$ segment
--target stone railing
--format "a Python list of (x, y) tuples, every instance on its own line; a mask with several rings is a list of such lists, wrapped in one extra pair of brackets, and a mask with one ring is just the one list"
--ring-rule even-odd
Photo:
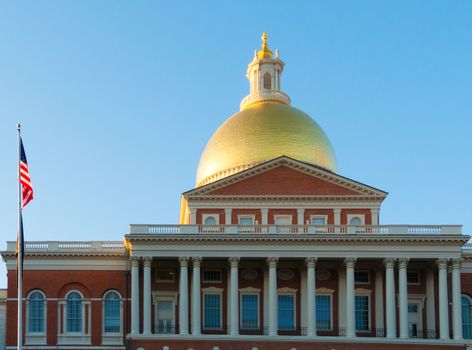
[(138, 224), (136, 225), (130, 225), (130, 234), (317, 234), (321, 235), (332, 234), (341, 234), (368, 235), (372, 234), (385, 235), (462, 235), (462, 225), (366, 225), (362, 226), (332, 225), (317, 226), (311, 225), (150, 225)]
[(462, 250), (464, 254), (465, 253), (469, 255), (472, 255), (472, 243), (466, 243), (462, 246)]
[[(67, 252), (73, 253), (74, 252), (91, 252), (118, 253), (125, 252), (125, 249), (123, 241), (33, 241), (31, 242), (25, 242), (25, 252)], [(16, 251), (16, 242), (11, 242), (7, 242), (7, 251)]]

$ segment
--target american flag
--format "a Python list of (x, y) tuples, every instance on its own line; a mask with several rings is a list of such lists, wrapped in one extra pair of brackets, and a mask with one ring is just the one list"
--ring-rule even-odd
[(22, 196), (22, 207), (25, 207), (33, 198), (33, 188), (31, 183), (26, 156), (21, 138), (20, 139), (20, 154), (19, 169), (20, 177), (19, 175), (20, 180)]

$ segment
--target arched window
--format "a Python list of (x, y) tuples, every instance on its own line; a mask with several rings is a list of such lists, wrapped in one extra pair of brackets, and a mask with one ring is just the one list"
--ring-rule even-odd
[(216, 221), (215, 217), (211, 216), (210, 216), (206, 218), (205, 219), (204, 224), (207, 225), (216, 225)]
[(104, 296), (104, 304), (103, 311), (104, 317), (104, 333), (121, 333), (121, 298), (119, 294), (115, 291), (108, 291)]
[(72, 291), (67, 294), (66, 299), (66, 329), (68, 333), (81, 333), (83, 330), (83, 310), (82, 295), (76, 291)]
[(472, 305), (470, 296), (462, 295), (461, 299), (462, 307), (462, 318), (463, 338), (466, 339), (472, 339)]
[(263, 78), (264, 84), (264, 89), (269, 90), (271, 90), (271, 77), (270, 73), (265, 73)]
[(350, 224), (352, 226), (358, 226), (362, 225), (362, 222), (360, 218), (358, 217), (353, 217), (352, 219), (351, 217)]
[(27, 300), (27, 333), (30, 334), (34, 333), (37, 334), (41, 334), (45, 332), (45, 296), (42, 292), (38, 291), (32, 291)]

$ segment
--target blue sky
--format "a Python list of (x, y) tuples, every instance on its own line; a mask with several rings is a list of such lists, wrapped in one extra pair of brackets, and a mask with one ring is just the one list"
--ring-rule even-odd
[[(325, 130), (336, 151), (339, 173), (390, 192), (381, 212), (381, 224), (464, 224), (464, 233), (472, 233), (471, 198), (472, 105), (472, 1), (217, 1), (193, 2), (166, 1), (2, 1), (0, 5), (0, 234), (2, 242), (15, 239), (17, 224), (17, 149), (15, 124), (19, 121), (23, 124), (23, 136), (35, 191), (35, 200), (24, 210), (26, 240), (121, 240), (130, 223), (177, 223), (180, 193), (193, 187), (200, 154), (212, 133), (227, 118), (238, 110), (239, 102), (249, 92), (245, 71), (254, 50), (259, 48), (261, 32), (268, 31), (270, 48), (277, 48), (286, 64), (282, 89), (291, 96), (293, 105), (311, 115)], [(6, 285), (4, 266), (0, 270), (0, 288)]]

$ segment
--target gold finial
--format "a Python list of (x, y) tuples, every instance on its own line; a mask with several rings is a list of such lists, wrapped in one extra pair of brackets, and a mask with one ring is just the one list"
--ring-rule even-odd
[(262, 38), (262, 49), (258, 51), (258, 56), (260, 59), (273, 58), (273, 53), (270, 49), (269, 51), (267, 40), (268, 42), (268, 36), (266, 32), (265, 31), (262, 35), (261, 40)]

